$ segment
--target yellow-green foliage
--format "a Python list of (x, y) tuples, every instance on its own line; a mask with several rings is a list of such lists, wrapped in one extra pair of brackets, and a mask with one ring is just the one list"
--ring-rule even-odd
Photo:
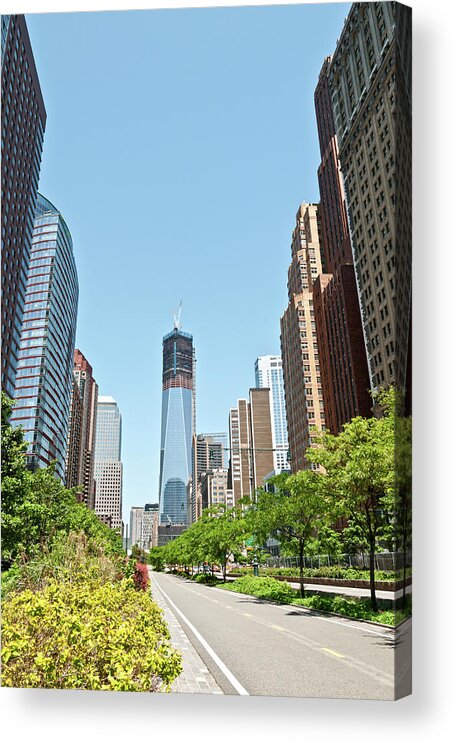
[(73, 583), (52, 581), (37, 593), (27, 589), (5, 600), (2, 607), (2, 682), (4, 686), (102, 690), (141, 691), (169, 690), (172, 682), (182, 672), (181, 655), (170, 646), (168, 629), (162, 619), (162, 612), (153, 601), (150, 594), (134, 589), (132, 580), (128, 579), (115, 583), (85, 580)]

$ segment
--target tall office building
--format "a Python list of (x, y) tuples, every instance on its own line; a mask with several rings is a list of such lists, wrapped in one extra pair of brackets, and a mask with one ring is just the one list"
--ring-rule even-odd
[[(210, 470), (215, 469), (224, 468), (224, 459), (225, 453), (228, 454), (223, 444), (223, 440), (215, 440), (212, 435), (203, 434), (193, 435), (193, 478), (190, 489), (189, 512), (190, 522), (194, 522), (201, 517), (203, 506), (200, 486), (203, 476)], [(223, 434), (216, 434), (220, 436)]]
[(9, 396), (13, 397), (24, 307), (37, 193), (46, 117), (46, 113), (24, 15), (1, 15), (1, 170), (2, 290), (1, 308), (2, 318), (2, 361), (1, 374), (2, 388)]
[(66, 468), (66, 487), (84, 487), (79, 499), (93, 510), (95, 501), (94, 460), (94, 453), (98, 392), (98, 386), (93, 377), (92, 367), (80, 350), (76, 349), (74, 353), (73, 376)]
[(318, 276), (313, 285), (313, 295), (320, 368), (321, 373), (326, 427), (334, 434), (338, 434), (344, 425), (357, 415), (371, 415), (372, 402), (369, 390), (369, 381), (363, 332), (349, 232), (345, 199), (331, 99), (328, 84), (330, 58), (326, 58), (322, 67), (314, 97), (321, 157), (318, 175), (320, 193), (321, 241), (327, 272)]
[(353, 3), (331, 61), (329, 79), (340, 160), (344, 179), (354, 258), (364, 330), (371, 390), (393, 384), (410, 394), (409, 357), (411, 314), (411, 9), (396, 2), (369, 3)]
[(143, 548), (147, 550), (158, 545), (158, 533), (159, 511), (159, 503), (147, 503), (144, 508), (142, 523), (142, 540)]
[(224, 505), (228, 508), (234, 507), (234, 497), (233, 490), (228, 485), (228, 469), (220, 468), (216, 468), (207, 471), (202, 477), (200, 483), (200, 488), (202, 504), (202, 510), (219, 505)]
[(141, 544), (142, 538), (142, 527), (144, 510), (144, 506), (132, 506), (130, 513), (130, 542), (131, 546), (137, 545), (142, 548)]
[(121, 415), (116, 401), (110, 396), (98, 396), (94, 457), (94, 477), (96, 481), (95, 511), (103, 521), (113, 529), (122, 530), (122, 500), (123, 466), (121, 460), (122, 423)]
[(78, 280), (70, 232), (62, 215), (44, 196), (38, 194), (31, 248), (14, 396), (16, 401), (11, 418), (12, 423), (23, 427), (28, 448), (26, 453), (29, 467), (33, 469), (56, 461), (56, 475), (64, 482), (75, 337), (78, 301)]
[(277, 473), (288, 467), (288, 442), (284, 391), (283, 370), (282, 360), (280, 356), (267, 355), (258, 357), (255, 363), (255, 383), (258, 388), (270, 388), (271, 415), (273, 439), (273, 445), (274, 471)]
[(321, 379), (313, 298), (313, 285), (317, 277), (323, 270), (320, 245), (320, 236), (318, 207), (314, 204), (303, 203), (296, 214), (296, 224), (292, 237), (292, 259), (288, 272), (288, 291), (289, 303), (281, 319), (281, 343), (288, 435), (291, 469), (293, 473), (306, 467), (305, 451), (312, 443), (312, 437), (316, 430), (325, 430), (325, 425), (322, 383)]
[(144, 506), (135, 506), (131, 508), (130, 517), (130, 542), (132, 546), (137, 545), (142, 549), (149, 551), (152, 546), (156, 546), (158, 542), (158, 523), (159, 507), (158, 503), (149, 503)]
[(179, 319), (175, 320), (174, 329), (163, 338), (162, 414), (159, 495), (160, 523), (165, 525), (169, 523), (187, 525), (190, 521), (188, 506), (193, 479), (193, 437), (195, 430), (195, 404), (194, 375), (195, 359), (192, 335), (181, 331)]
[(249, 392), (249, 399), (238, 399), (236, 408), (230, 409), (229, 422), (230, 458), (228, 489), (232, 489), (235, 506), (242, 497), (253, 497), (254, 490), (263, 485), (265, 478), (274, 469), (270, 392), (269, 388), (251, 388)]
[(220, 443), (222, 447), (222, 460), (223, 462), (222, 467), (227, 469), (229, 464), (228, 437), (228, 433), (225, 431), (223, 432), (205, 433), (204, 436), (211, 439), (216, 443)]

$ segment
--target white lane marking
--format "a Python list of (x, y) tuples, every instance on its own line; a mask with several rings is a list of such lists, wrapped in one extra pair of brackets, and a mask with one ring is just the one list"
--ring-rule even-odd
[(158, 583), (158, 588), (166, 600), (179, 615), (203, 646), (218, 667), (237, 691), (239, 695), (250, 695), (210, 646), (195, 627), (185, 616), (165, 592)]

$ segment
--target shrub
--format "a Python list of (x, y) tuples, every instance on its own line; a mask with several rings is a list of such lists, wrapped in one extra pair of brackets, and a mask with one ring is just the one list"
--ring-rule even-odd
[(6, 574), (6, 578), (2, 577), (2, 598), (7, 597), (13, 589), (18, 591), (26, 589), (39, 590), (53, 580), (68, 582), (79, 582), (84, 579), (94, 579), (102, 582), (112, 582), (127, 576), (126, 558), (118, 556), (107, 556), (104, 552), (104, 545), (91, 538), (87, 538), (85, 532), (67, 533), (61, 531), (56, 534), (52, 541), (45, 545), (31, 557), (27, 558), (23, 554), (22, 561), (18, 559)]
[(295, 592), (288, 583), (278, 581), (271, 577), (255, 577), (247, 575), (239, 578), (232, 582), (222, 586), (225, 589), (248, 594), (264, 599), (287, 603), (291, 603), (294, 597)]
[(321, 610), (336, 613), (357, 619), (369, 620), (390, 625), (396, 625), (410, 615), (411, 611), (409, 600), (405, 611), (384, 610), (376, 612), (372, 610), (371, 599), (349, 598), (338, 596), (333, 597), (325, 595), (316, 594), (307, 598), (296, 598), (292, 601), (297, 605), (301, 605), (316, 610)]
[(141, 590), (145, 591), (148, 589), (150, 581), (147, 567), (144, 563), (136, 562), (133, 577), (134, 585), (136, 590)]
[(77, 583), (52, 581), (39, 592), (25, 590), (4, 601), (2, 613), (2, 684), (9, 687), (33, 687), (102, 690), (147, 691), (169, 690), (172, 682), (182, 672), (181, 655), (170, 646), (168, 629), (162, 619), (161, 611), (152, 600), (150, 594), (135, 590), (132, 580), (104, 584), (86, 579)]
[(216, 584), (219, 582), (218, 578), (214, 575), (213, 575), (201, 573), (196, 575), (195, 575), (192, 579), (198, 583), (209, 584)]

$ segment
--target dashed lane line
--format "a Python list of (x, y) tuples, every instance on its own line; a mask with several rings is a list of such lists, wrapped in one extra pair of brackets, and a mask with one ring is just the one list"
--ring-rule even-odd
[(336, 657), (340, 658), (344, 658), (345, 656), (331, 649), (326, 647), (321, 647), (322, 651), (326, 652)]

